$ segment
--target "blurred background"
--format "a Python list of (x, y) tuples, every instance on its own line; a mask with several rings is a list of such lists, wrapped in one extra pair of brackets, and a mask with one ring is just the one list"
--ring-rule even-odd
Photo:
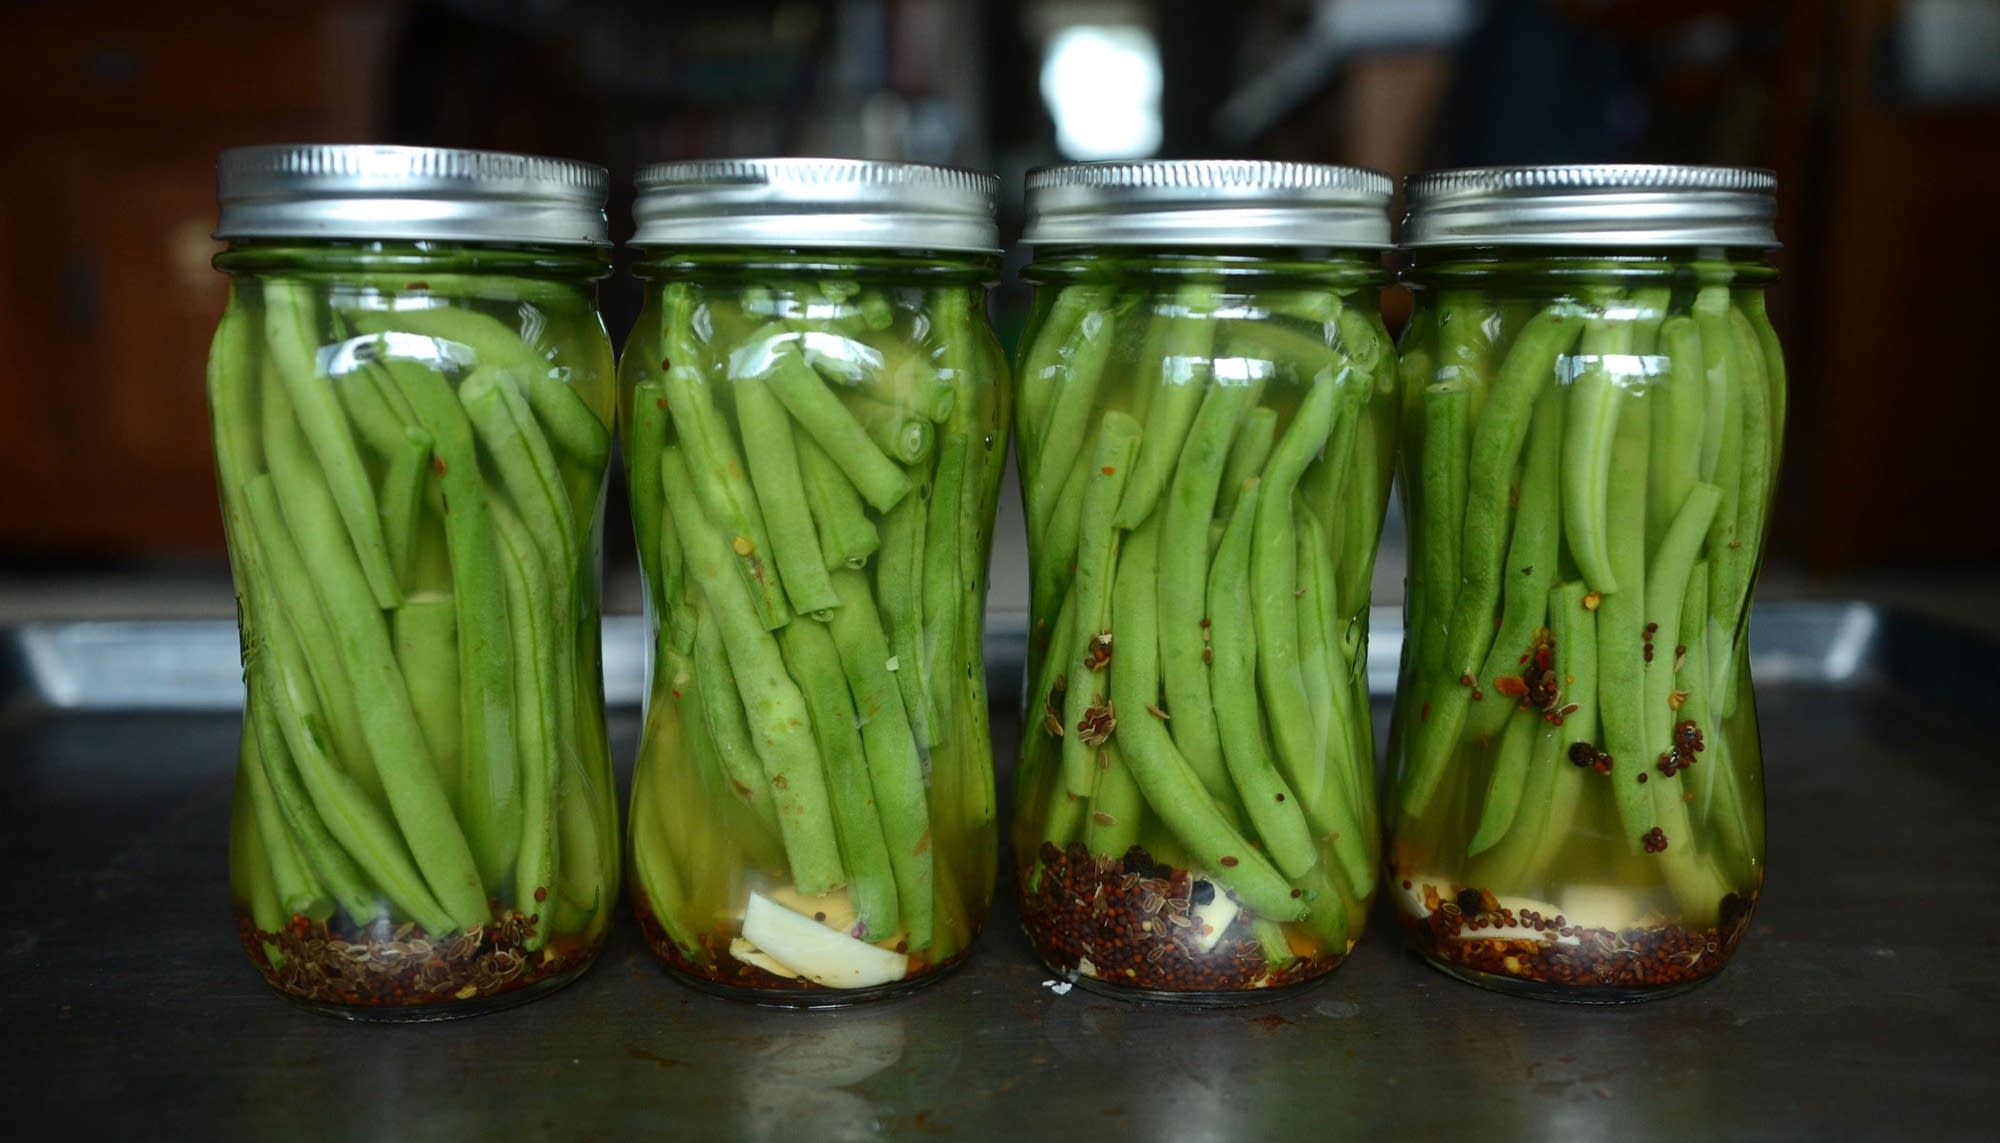
[[(504, 149), (588, 159), (611, 168), (613, 234), (628, 236), (631, 175), (646, 162), (686, 156), (809, 154), (956, 163), (1003, 174), (1003, 237), (1017, 236), (1023, 171), (1063, 159), (1238, 156), (1358, 163), (1401, 175), (1433, 166), (1566, 161), (1708, 162), (1770, 166), (1780, 176), (1782, 249), (1773, 307), (1792, 360), (1793, 406), (1765, 594), (1871, 597), (2000, 628), (2000, 542), (1987, 459), (2000, 393), (1983, 338), (1994, 338), (1990, 260), (2000, 252), (2000, 0), (1237, 0), (1044, 0), (1016, 3), (974, 0), (497, 0), (165, 4), (11, 1), (0, 55), (0, 383), (0, 620), (231, 613), (209, 454), (202, 365), (225, 283), (213, 270), (214, 158), (222, 147), (256, 142), (369, 141)], [(613, 496), (606, 525), (609, 610), (637, 610), (636, 573), (622, 501)], [(1004, 501), (993, 607), (1026, 607), (1018, 506)], [(1010, 343), (1026, 315), (1017, 252), (994, 299), (995, 320)], [(604, 313), (620, 343), (637, 307), (636, 282), (620, 275), (604, 283)], [(1389, 537), (1377, 602), (1401, 600), (1400, 539)], [(1387, 291), (1392, 324), (1408, 303)]]

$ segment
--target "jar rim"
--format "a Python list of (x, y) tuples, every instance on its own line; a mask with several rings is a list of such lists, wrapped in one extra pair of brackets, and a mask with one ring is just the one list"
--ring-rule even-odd
[(999, 253), (1000, 247), (995, 213), (999, 179), (994, 175), (962, 168), (916, 163), (827, 158), (789, 157), (691, 160), (651, 164), (637, 174), (632, 245), (643, 248), (709, 246), (934, 250), (953, 253)]
[(1024, 242), (1038, 246), (1113, 245), (1164, 247), (1322, 246), (1379, 250), (1391, 247), (1388, 209), (1394, 184), (1387, 174), (1361, 167), (1276, 161), (1217, 159), (1063, 164), (1031, 170), (1026, 183)]

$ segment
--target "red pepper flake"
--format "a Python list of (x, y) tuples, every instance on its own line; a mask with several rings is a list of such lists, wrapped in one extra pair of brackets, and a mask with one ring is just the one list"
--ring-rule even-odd
[(671, 371), (672, 367), (671, 359), (664, 356), (661, 360), (661, 367), (663, 371)]
[(423, 281), (413, 281), (406, 284), (406, 289), (413, 291), (426, 291), (430, 289), (428, 283)]
[(442, 455), (436, 455), (433, 459), (433, 469), (436, 476), (442, 478), (447, 473), (447, 467)]
[(1420, 721), (1427, 722), (1431, 709), (1431, 704), (1427, 701), (1420, 707)]
[(1109, 701), (1089, 706), (1077, 726), (1081, 740), (1085, 745), (1093, 747), (1100, 746), (1109, 739), (1116, 727), (1115, 711)]
[(1494, 681), (1494, 688), (1498, 693), (1507, 697), (1520, 699), (1526, 698), (1529, 692), (1528, 684), (1521, 678), (1514, 676), (1499, 676)]
[(1102, 467), (1101, 471), (1103, 475), (1108, 476), (1116, 475), (1116, 467), (1107, 465)]
[(548, 889), (544, 886), (538, 886), (535, 890), (533, 895), (536, 902), (539, 903), (546, 901), (548, 896)]
[(1218, 863), (1225, 868), (1235, 868), (1239, 863), (1238, 857), (1225, 855), (1218, 859)]

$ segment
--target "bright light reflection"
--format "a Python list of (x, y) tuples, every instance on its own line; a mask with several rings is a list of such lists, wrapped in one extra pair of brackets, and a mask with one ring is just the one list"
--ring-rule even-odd
[(1078, 25), (1059, 30), (1046, 45), (1040, 88), (1056, 125), (1058, 147), (1066, 157), (1079, 160), (1141, 159), (1158, 151), (1162, 136), (1160, 101), (1162, 74), (1158, 46), (1151, 32), (1141, 27)]

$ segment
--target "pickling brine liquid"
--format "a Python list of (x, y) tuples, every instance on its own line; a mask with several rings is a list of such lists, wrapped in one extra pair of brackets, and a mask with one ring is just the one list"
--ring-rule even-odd
[(1426, 287), (1404, 343), (1405, 485), (1412, 537), (1409, 621), (1390, 755), (1395, 784), (1386, 882), (1408, 932), (1438, 967), (1498, 987), (1566, 999), (1615, 1000), (1661, 994), (1719, 971), (1739, 943), (1762, 883), (1764, 842), (1761, 762), (1744, 634), (1780, 444), (1784, 365), (1763, 309), (1760, 264), (1654, 260), (1617, 265), (1576, 260), (1558, 288), (1536, 289), (1537, 263), (1436, 263), (1417, 271)]
[(1312, 979), (1340, 964), (1360, 935), (1376, 879), (1372, 752), (1365, 673), (1368, 590), (1395, 432), (1394, 361), (1360, 260), (1307, 270), (1260, 259), (1162, 259), (1119, 265), (1087, 256), (1036, 265), (1046, 279), (1017, 375), (1017, 408), (1033, 582), (1029, 674), (1012, 833), (1024, 928), (1045, 963), (1085, 985), (1158, 999), (1228, 1000)]

